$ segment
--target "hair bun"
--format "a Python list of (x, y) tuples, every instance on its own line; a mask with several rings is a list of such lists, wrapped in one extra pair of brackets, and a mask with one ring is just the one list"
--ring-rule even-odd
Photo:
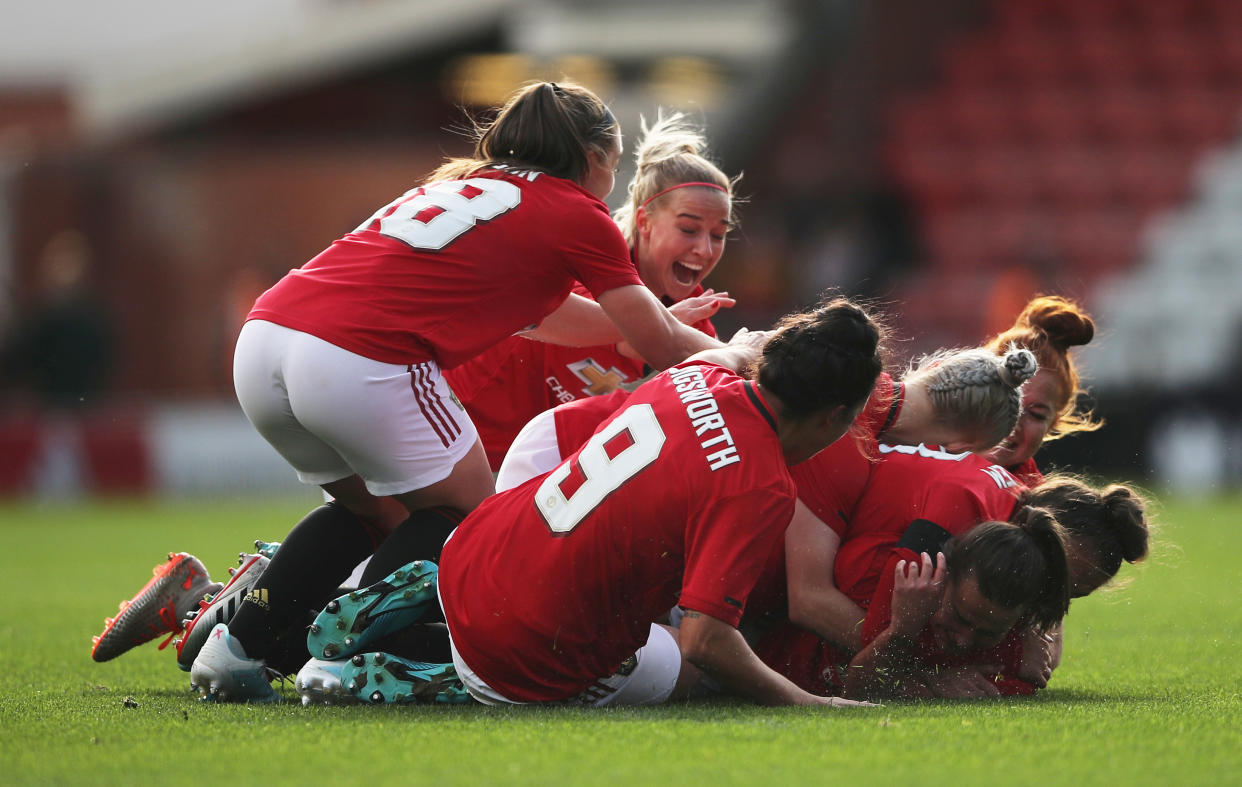
[(1017, 388), (1031, 378), (1038, 370), (1038, 363), (1035, 355), (1030, 350), (1013, 347), (1004, 355), (1001, 374), (1003, 380), (1012, 387)]
[(1068, 299), (1058, 296), (1042, 296), (1032, 300), (1025, 309), (1019, 320), (1041, 330), (1055, 348), (1063, 351), (1070, 347), (1088, 344), (1094, 336), (1095, 329), (1094, 322), (1079, 305)]
[(1107, 518), (1117, 539), (1121, 555), (1127, 562), (1133, 563), (1145, 557), (1148, 551), (1149, 531), (1141, 500), (1127, 486), (1115, 485), (1105, 490), (1102, 499)]

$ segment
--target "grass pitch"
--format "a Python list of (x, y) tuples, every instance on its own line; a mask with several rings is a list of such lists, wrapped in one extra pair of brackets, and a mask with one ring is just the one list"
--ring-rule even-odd
[(454, 707), (336, 708), (217, 706), (195, 702), (171, 649), (160, 652), (152, 642), (100, 666), (89, 659), (90, 642), (119, 601), (135, 593), (168, 551), (191, 551), (218, 577), (255, 538), (278, 540), (315, 500), (267, 502), (0, 504), (0, 784), (165, 784), (186, 787), (215, 783), (433, 784), (482, 782), (513, 784), (872, 784), (1242, 784), (1242, 496), (1205, 502), (1168, 502), (1159, 513), (1161, 544), (1147, 567), (1122, 569), (1130, 585), (1076, 602), (1066, 622), (1066, 655), (1048, 690), (1027, 699), (898, 704), (848, 711), (760, 708), (728, 701), (637, 710)]

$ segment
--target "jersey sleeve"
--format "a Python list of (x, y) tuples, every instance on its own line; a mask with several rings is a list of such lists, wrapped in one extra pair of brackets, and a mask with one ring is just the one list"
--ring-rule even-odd
[(605, 211), (591, 206), (575, 217), (572, 224), (574, 228), (565, 232), (563, 252), (574, 276), (596, 300), (605, 292), (624, 286), (643, 284), (636, 267), (631, 260), (628, 247), (618, 227)]
[(855, 435), (847, 434), (810, 459), (789, 469), (797, 486), (799, 498), (808, 509), (844, 539), (849, 520), (865, 488), (871, 473), (873, 463)]
[(701, 508), (687, 526), (685, 571), (679, 606), (709, 615), (735, 627), (739, 624), (748, 597), (763, 569), (767, 558), (783, 534), (793, 514), (794, 500), (791, 488), (777, 489), (770, 486), (752, 489), (741, 493), (715, 498), (710, 505)]

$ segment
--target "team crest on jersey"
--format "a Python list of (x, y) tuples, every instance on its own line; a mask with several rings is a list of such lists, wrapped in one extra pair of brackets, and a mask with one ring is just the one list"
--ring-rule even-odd
[(627, 379), (625, 374), (613, 367), (606, 370), (591, 358), (587, 358), (583, 360), (568, 364), (568, 368), (582, 381), (587, 384), (581, 391), (588, 396), (596, 396), (606, 394), (615, 390)]

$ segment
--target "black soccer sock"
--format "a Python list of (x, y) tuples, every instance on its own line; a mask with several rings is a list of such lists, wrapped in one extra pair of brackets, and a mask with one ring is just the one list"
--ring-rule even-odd
[(457, 509), (442, 507), (416, 510), (392, 532), (380, 545), (362, 574), (360, 585), (366, 587), (414, 560), (428, 560), (439, 563), (444, 542), (465, 516)]
[(399, 656), (411, 661), (433, 663), (447, 663), (452, 661), (447, 627), (442, 623), (422, 623), (409, 626), (379, 638), (369, 644), (368, 649)]
[(240, 640), (249, 658), (266, 658), (272, 654), (277, 637), (290, 627), (303, 621), (306, 611), (316, 612), (337, 595), (339, 587), (361, 560), (372, 553), (378, 540), (376, 528), (334, 500), (306, 515), (282, 542), (274, 557), (228, 624), (230, 633)]

